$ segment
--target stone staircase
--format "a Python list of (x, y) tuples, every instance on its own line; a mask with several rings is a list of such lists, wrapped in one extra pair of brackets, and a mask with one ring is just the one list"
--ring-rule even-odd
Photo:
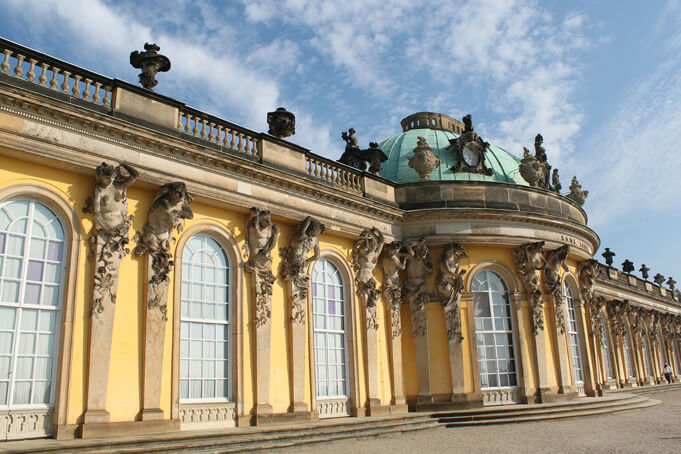
[(251, 427), (218, 431), (186, 431), (162, 434), (84, 440), (80, 439), (59, 441), (50, 439), (0, 442), (0, 452), (13, 453), (39, 452), (44, 453), (139, 453), (171, 453), (190, 452), (231, 453), (252, 452), (339, 440), (378, 436), (415, 431), (451, 427), (514, 423), (596, 415), (646, 408), (657, 405), (659, 401), (644, 396), (619, 392), (596, 398), (582, 398), (578, 400), (543, 404), (524, 404), (441, 412), (427, 412), (377, 417), (346, 418), (317, 421), (303, 424), (262, 427)]
[(542, 404), (526, 404), (443, 412), (435, 413), (431, 416), (441, 424), (450, 427), (470, 426), (538, 421), (573, 417), (597, 415), (646, 408), (658, 405), (660, 401), (641, 396), (624, 393), (595, 398), (581, 398), (577, 400)]

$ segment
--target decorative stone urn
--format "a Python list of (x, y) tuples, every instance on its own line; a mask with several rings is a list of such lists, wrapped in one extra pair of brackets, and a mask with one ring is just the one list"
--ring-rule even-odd
[(414, 156), (409, 158), (409, 167), (413, 168), (418, 173), (421, 180), (429, 180), (431, 172), (439, 166), (441, 161), (439, 156), (432, 152), (432, 148), (427, 143), (425, 138), (421, 136), (418, 136), (418, 143), (415, 149), (413, 150)]
[(268, 112), (267, 117), (267, 121), (269, 128), (268, 134), (282, 139), (291, 136), (295, 134), (295, 115), (282, 107), (278, 107), (275, 112)]

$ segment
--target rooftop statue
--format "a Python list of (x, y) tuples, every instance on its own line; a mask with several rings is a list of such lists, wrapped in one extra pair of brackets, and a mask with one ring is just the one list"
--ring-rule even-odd
[(560, 182), (559, 177), (558, 169), (556, 168), (557, 169), (553, 169), (552, 178), (552, 186), (554, 191), (559, 194), (562, 188), (562, 186)]
[(669, 277), (667, 283), (667, 284), (672, 292), (675, 290), (675, 285), (677, 282), (671, 277)]
[(574, 176), (571, 183), (570, 188), (570, 193), (566, 196), (581, 206), (583, 206), (588, 195), (588, 191), (582, 189), (582, 187), (577, 180), (576, 176)]
[(542, 178), (538, 182), (538, 186), (545, 189), (550, 189), (549, 179), (550, 177), (551, 166), (548, 164), (546, 152), (543, 146), (543, 137), (541, 134), (537, 134), (535, 138), (534, 149), (535, 147), (535, 157), (539, 162), (541, 166), (542, 170)]
[(414, 156), (410, 157), (408, 161), (410, 166), (418, 173), (421, 180), (429, 180), (431, 172), (439, 166), (441, 161), (439, 156), (433, 152), (431, 147), (429, 146), (424, 137), (418, 135), (418, 141), (417, 146), (413, 149)]
[(282, 139), (291, 136), (295, 134), (295, 115), (282, 107), (278, 107), (274, 112), (268, 112), (267, 117), (267, 121), (269, 128), (268, 134)]
[(665, 281), (665, 277), (659, 273), (657, 273), (654, 277), (654, 281), (657, 285), (661, 286), (664, 282)]
[(341, 137), (346, 143), (345, 151), (338, 161), (361, 171), (365, 171), (368, 163), (370, 173), (378, 174), (382, 168), (382, 163), (388, 159), (387, 155), (379, 148), (377, 142), (371, 142), (368, 149), (361, 150), (356, 137), (354, 128), (350, 128), (347, 132), (342, 132)]
[(350, 128), (347, 132), (342, 132), (341, 135), (342, 139), (346, 142), (345, 150), (339, 161), (344, 164), (362, 171), (364, 170), (365, 166), (361, 156), (361, 151), (356, 137), (354, 128)]
[(457, 158), (457, 164), (450, 169), (456, 172), (462, 172), (476, 173), (491, 176), (493, 173), (492, 169), (487, 168), (485, 164), (485, 153), (490, 144), (482, 140), (474, 130), (472, 123), (472, 118), (470, 114), (463, 117), (464, 130), (458, 138), (448, 140)]
[(140, 84), (145, 88), (150, 90), (158, 84), (155, 78), (158, 72), (166, 72), (170, 70), (171, 66), (170, 60), (165, 56), (158, 54), (160, 47), (155, 44), (145, 43), (143, 52), (135, 51), (131, 52), (130, 57), (130, 64), (135, 68), (139, 68), (143, 71), (139, 75)]
[(613, 258), (616, 254), (606, 247), (604, 253), (603, 251), (602, 255), (605, 259), (606, 263), (608, 266), (612, 266), (613, 262)]
[(634, 271), (635, 269), (633, 262), (627, 259), (625, 259), (625, 260), (622, 264), (622, 270), (626, 273), (628, 274)]
[(649, 276), (649, 274), (650, 268), (646, 267), (646, 265), (644, 264), (642, 264), (640, 269), (639, 270), (644, 280), (647, 280)]

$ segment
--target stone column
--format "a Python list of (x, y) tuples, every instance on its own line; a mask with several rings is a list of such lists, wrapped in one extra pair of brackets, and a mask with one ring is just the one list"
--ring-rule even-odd
[(139, 256), (148, 254), (146, 270), (146, 295), (144, 373), (143, 408), (140, 419), (147, 421), (164, 419), (164, 414), (160, 407), (165, 335), (167, 316), (167, 300), (170, 273), (173, 267), (172, 255), (170, 247), (174, 230), (181, 231), (184, 220), (193, 218), (193, 214), (189, 206), (193, 200), (192, 196), (187, 192), (185, 182), (175, 182), (162, 185), (150, 206), (147, 221), (142, 232), (136, 234), (137, 246), (134, 253)]
[[(576, 398), (576, 391), (574, 386), (570, 382), (571, 371), (570, 364), (568, 357), (568, 349), (569, 347), (565, 330), (564, 313), (564, 305), (559, 303), (556, 299), (563, 298), (555, 293), (553, 293), (554, 310), (557, 320), (562, 320), (562, 323), (556, 323), (554, 327), (555, 329), (557, 348), (559, 363), (559, 393), (566, 394)], [(557, 315), (560, 311), (561, 315)]]
[[(525, 343), (528, 352), (533, 348), (528, 345), (533, 337), (532, 331), (527, 331), (523, 320), (531, 319), (531, 314), (528, 301), (523, 298), (523, 294), (519, 292), (514, 292), (510, 296), (517, 326), (519, 343), (517, 347), (519, 351), (516, 354), (516, 358), (520, 356), (523, 376), (519, 377), (522, 382), (525, 403), (534, 403), (536, 396), (536, 392), (535, 388), (531, 386), (531, 381), (529, 378), (533, 373), (534, 368), (531, 363), (530, 359), (524, 351), (524, 346), (520, 343)], [(479, 379), (479, 369), (478, 371), (478, 381)], [(529, 325), (532, 326), (532, 321)]]
[(270, 368), (272, 287), (276, 279), (271, 269), (272, 265), (271, 252), (277, 243), (280, 231), (279, 227), (272, 224), (270, 211), (252, 207), (250, 216), (246, 224), (246, 240), (244, 248), (248, 256), (248, 260), (245, 265), (245, 269), (251, 273), (252, 297), (254, 304), (254, 319), (256, 343), (256, 424), (260, 424), (262, 419), (272, 415), (273, 409), (270, 403)]
[(368, 399), (367, 414), (370, 416), (384, 415), (389, 413), (389, 408), (381, 405), (381, 401), (378, 395), (378, 357), (377, 336), (378, 332), (377, 313), (377, 300), (379, 295), (377, 291), (375, 295), (366, 294), (361, 297), (366, 314), (365, 321), (366, 330), (365, 341), (367, 364), (366, 363), (368, 391)]
[[(308, 413), (310, 410), (304, 400), (305, 376), (305, 363), (306, 313), (305, 306), (308, 290), (308, 281), (298, 283), (291, 281), (288, 286), (291, 304), (290, 309), (291, 337), (291, 358), (293, 390), (293, 400), (289, 412), (294, 413)], [(305, 276), (308, 280), (310, 276)]]
[(126, 164), (113, 166), (103, 163), (96, 168), (96, 183), (92, 195), (83, 211), (92, 213), (94, 218), (93, 233), (89, 240), (90, 248), (89, 258), (94, 260), (93, 295), (90, 322), (90, 336), (86, 409), (83, 420), (85, 425), (109, 422), (109, 414), (106, 409), (112, 338), (119, 273), (121, 261), (128, 252), (128, 234), (133, 216), (128, 215), (126, 189), (133, 184), (138, 175), (137, 171)]
[(595, 384), (594, 373), (591, 367), (591, 363), (589, 360), (588, 349), (589, 351), (588, 336), (589, 324), (584, 316), (583, 307), (583, 300), (579, 298), (575, 298), (574, 301), (575, 307), (576, 321), (578, 328), (579, 341), (583, 359), (587, 359), (583, 363), (583, 368), (585, 388), (586, 394), (590, 396), (595, 396), (597, 393)]

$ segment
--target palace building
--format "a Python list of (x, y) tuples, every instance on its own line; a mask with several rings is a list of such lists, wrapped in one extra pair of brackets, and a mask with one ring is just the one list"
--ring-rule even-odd
[[(98, 437), (201, 429), (233, 431), (241, 427), (299, 423), (324, 418), (347, 418), (525, 403), (543, 403), (599, 396), (611, 389), (661, 384), (663, 364), (670, 364), (675, 382), (680, 376), (681, 305), (672, 281), (634, 277), (633, 266), (620, 270), (593, 259), (601, 243), (582, 206), (587, 194), (576, 181), (562, 191), (538, 135), (534, 152), (520, 158), (478, 136), (470, 115), (459, 121), (442, 114), (422, 112), (403, 118), (400, 133), (363, 149), (351, 130), (342, 135), (348, 146), (338, 163), (288, 141), (295, 128), (295, 116), (281, 108), (269, 114), (270, 133), (253, 131), (136, 85), (105, 77), (5, 40), (0, 40), (0, 411), (1, 439)], [(152, 44), (133, 58), (145, 86), (154, 86), (155, 71), (165, 67)]]

